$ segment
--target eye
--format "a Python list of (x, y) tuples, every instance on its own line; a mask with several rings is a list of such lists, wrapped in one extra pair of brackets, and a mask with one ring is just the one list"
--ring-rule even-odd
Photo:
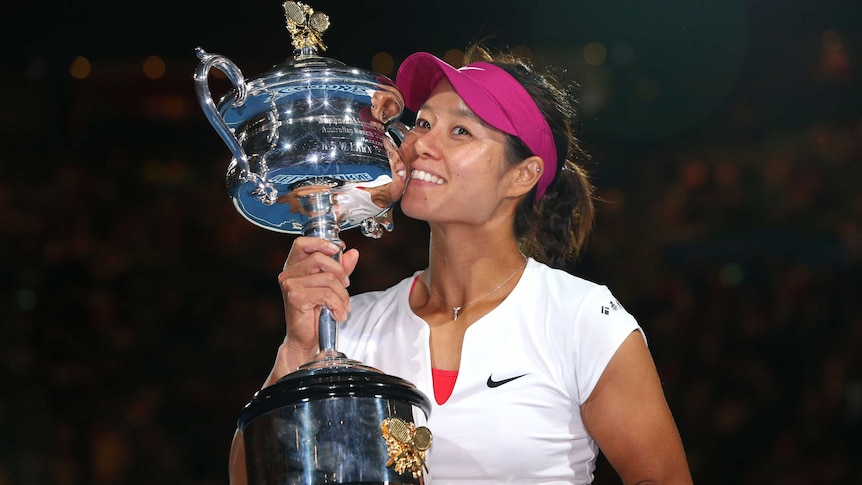
[(467, 136), (471, 135), (470, 131), (465, 128), (461, 126), (456, 126), (452, 131), (453, 135), (463, 136)]
[(415, 127), (420, 128), (426, 129), (430, 129), (430, 123), (424, 119), (420, 118), (416, 119)]

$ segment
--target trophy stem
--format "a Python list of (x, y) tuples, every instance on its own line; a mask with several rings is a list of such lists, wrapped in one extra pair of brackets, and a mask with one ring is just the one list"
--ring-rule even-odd
[[(337, 222), (334, 212), (331, 192), (323, 191), (299, 197), (304, 213), (308, 216), (308, 220), (304, 223), (302, 232), (304, 236), (324, 238), (343, 248), (344, 243), (339, 237), (340, 228)], [(308, 365), (319, 365), (321, 361), (345, 360), (347, 356), (336, 350), (337, 334), (337, 321), (332, 315), (331, 311), (324, 306), (321, 310), (318, 323), (319, 352)], [(335, 261), (340, 261), (341, 251), (332, 256)]]

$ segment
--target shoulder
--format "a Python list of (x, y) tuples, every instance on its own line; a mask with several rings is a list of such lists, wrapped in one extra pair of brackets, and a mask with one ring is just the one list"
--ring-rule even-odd
[(594, 349), (596, 345), (613, 345), (619, 343), (620, 339), (639, 326), (634, 316), (627, 311), (608, 287), (537, 262), (532, 261), (529, 263), (524, 295), (537, 321), (546, 326), (549, 334), (553, 335), (557, 344), (567, 343), (569, 352), (585, 352), (584, 346)]
[(539, 294), (550, 303), (558, 303), (570, 308), (576, 308), (586, 301), (612, 299), (617, 307), (622, 307), (616, 300), (607, 286), (580, 277), (559, 269), (552, 268), (535, 260), (531, 259), (527, 267), (526, 282), (532, 287), (539, 290)]

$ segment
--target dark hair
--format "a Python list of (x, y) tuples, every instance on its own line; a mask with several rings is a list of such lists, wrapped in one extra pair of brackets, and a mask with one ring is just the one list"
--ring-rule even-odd
[[(550, 71), (538, 72), (528, 60), (505, 53), (493, 53), (486, 47), (476, 44), (469, 47), (465, 54), (465, 64), (482, 61), (497, 65), (519, 81), (531, 96), (548, 122), (554, 137), (557, 153), (557, 159), (564, 162), (557, 164), (555, 177), (540, 200), (535, 200), (535, 188), (525, 197), (517, 208), (514, 229), (522, 251), (526, 254), (554, 268), (567, 269), (582, 254), (593, 225), (595, 211), (593, 201), (594, 192), (584, 165), (590, 159), (574, 135), (577, 103), (574, 94), (577, 85), (562, 82), (560, 76)], [(510, 134), (507, 150), (511, 163), (517, 163), (533, 155), (523, 142)]]

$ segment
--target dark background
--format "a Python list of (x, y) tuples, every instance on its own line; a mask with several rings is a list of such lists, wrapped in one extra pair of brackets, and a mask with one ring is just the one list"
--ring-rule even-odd
[[(590, 1), (320, 1), (311, 5), (331, 16), (326, 55), (368, 70), (376, 53), (389, 52), (396, 67), (407, 54), (420, 49), (440, 55), (482, 38), (531, 54), (538, 65), (556, 64), (582, 86), (582, 139), (593, 156), (592, 173), (601, 201), (595, 233), (575, 272), (610, 287), (645, 329), (686, 447), (696, 484), (862, 484), (862, 357), (862, 271), (862, 56), (862, 8), (857, 1), (750, 0)], [(2, 7), (0, 74), (0, 453), (0, 484), (224, 484), (229, 443), (239, 411), (265, 378), (284, 329), (276, 278), (292, 239), (251, 226), (232, 209), (223, 185), (229, 152), (204, 117), (193, 92), (194, 47), (226, 55), (252, 77), (287, 58), (292, 50), (279, 1), (237, 2), (196, 0), (168, 2), (18, 2)], [(383, 287), (425, 265), (424, 227), (397, 214), (395, 231), (376, 241), (345, 230), (343, 238), (363, 252), (351, 292)], [(141, 66), (150, 55), (165, 62), (164, 74), (148, 79)], [(619, 483), (612, 470), (601, 462), (596, 483)], [(90, 63), (87, 77), (73, 77), (80, 55)]]

